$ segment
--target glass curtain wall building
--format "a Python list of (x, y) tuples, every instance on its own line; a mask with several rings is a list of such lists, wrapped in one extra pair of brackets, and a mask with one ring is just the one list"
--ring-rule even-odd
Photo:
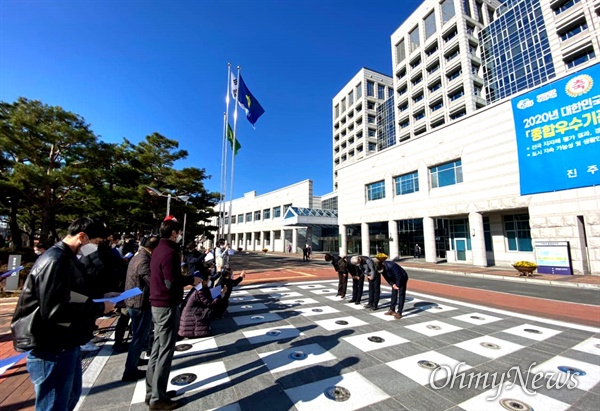
[(378, 151), (394, 145), (396, 143), (395, 132), (395, 124), (394, 120), (395, 116), (394, 98), (392, 96), (383, 103), (377, 106), (377, 149)]

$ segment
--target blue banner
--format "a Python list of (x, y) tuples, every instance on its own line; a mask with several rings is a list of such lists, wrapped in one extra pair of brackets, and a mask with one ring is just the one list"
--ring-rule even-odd
[(522, 95), (511, 100), (517, 140), (521, 195), (549, 192), (591, 186), (600, 185), (600, 63)]

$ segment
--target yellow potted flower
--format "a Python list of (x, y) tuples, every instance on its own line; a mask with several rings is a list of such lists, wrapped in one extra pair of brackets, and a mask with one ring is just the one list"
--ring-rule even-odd
[(262, 252), (266, 254), (268, 251), (268, 249), (267, 248), (263, 248), (262, 251)]
[(511, 265), (518, 271), (519, 271), (519, 276), (525, 275), (526, 276), (531, 276), (533, 272), (537, 269), (537, 265), (533, 262), (527, 261), (519, 261)]

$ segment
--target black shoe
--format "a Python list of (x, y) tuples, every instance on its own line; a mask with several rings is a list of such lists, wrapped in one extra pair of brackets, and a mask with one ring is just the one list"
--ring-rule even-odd
[(355, 301), (357, 300), (352, 299), (348, 302), (353, 303), (357, 302)]
[(356, 305), (360, 305), (360, 301), (357, 301), (353, 303)]
[(124, 382), (136, 381), (145, 378), (146, 374), (146, 371), (137, 369), (136, 371), (128, 373), (124, 373), (121, 380)]
[[(167, 397), (169, 398), (173, 398), (177, 396), (177, 391), (175, 390), (169, 390), (171, 391), (167, 391)], [(145, 402), (148, 406), (151, 398), (151, 394), (147, 394), (145, 398)]]
[(368, 304), (363, 307), (366, 309), (372, 309), (373, 307), (372, 305)]
[(179, 401), (174, 401), (168, 400), (166, 401), (158, 401), (149, 405), (149, 410), (173, 410), (178, 408), (182, 406), (184, 402), (177, 400)]
[(143, 366), (148, 365), (149, 361), (148, 359), (141, 359), (141, 357), (138, 361), (138, 366)]
[(378, 307), (370, 307), (370, 311), (377, 311), (378, 309)]

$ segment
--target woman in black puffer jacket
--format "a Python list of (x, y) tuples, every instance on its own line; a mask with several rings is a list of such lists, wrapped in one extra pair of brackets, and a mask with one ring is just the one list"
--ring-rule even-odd
[(222, 287), (221, 294), (214, 298), (212, 297), (210, 289), (208, 286), (208, 274), (204, 271), (194, 274), (202, 279), (202, 286), (200, 290), (194, 289), (193, 288), (186, 300), (186, 303), (181, 316), (179, 330), (179, 336), (183, 337), (192, 338), (206, 337), (212, 335), (210, 325), (211, 320), (214, 318), (215, 310), (219, 308), (224, 302), (222, 297), (227, 291), (227, 287)]

